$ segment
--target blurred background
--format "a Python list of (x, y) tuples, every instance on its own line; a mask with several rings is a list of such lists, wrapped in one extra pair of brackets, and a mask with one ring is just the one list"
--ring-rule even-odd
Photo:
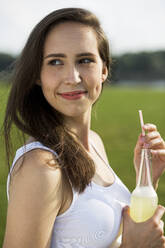
[[(98, 132), (103, 139), (111, 166), (131, 191), (135, 186), (135, 173), (133, 167), (133, 150), (138, 136), (140, 132), (140, 125), (138, 113), (138, 109), (142, 109), (145, 122), (155, 123), (163, 137), (165, 138), (165, 35), (164, 27), (165, 21), (165, 0), (100, 0), (49, 0), (45, 1), (33, 0), (1, 0), (0, 17), (0, 30), (1, 34), (0, 47), (0, 126), (1, 130), (0, 137), (0, 247), (1, 247), (4, 234), (6, 219), (7, 202), (6, 195), (6, 180), (8, 171), (5, 159), (4, 143), (2, 135), (2, 126), (7, 98), (11, 87), (10, 80), (11, 66), (19, 55), (32, 29), (42, 18), (53, 10), (65, 7), (79, 7), (86, 8), (94, 12), (98, 16), (110, 42), (111, 53), (113, 61), (111, 82), (105, 85), (103, 93), (100, 99), (94, 107), (92, 121), (92, 128)], [(159, 203), (165, 206), (165, 174), (160, 180), (158, 191)], [(13, 136), (15, 150), (17, 149), (21, 142), (14, 131)]]

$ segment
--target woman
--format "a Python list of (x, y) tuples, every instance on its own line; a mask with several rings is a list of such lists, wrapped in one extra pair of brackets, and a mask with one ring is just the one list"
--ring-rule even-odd
[[(112, 247), (118, 237), (122, 211), (123, 207), (129, 204), (130, 194), (128, 190), (109, 166), (103, 144), (99, 136), (90, 129), (91, 112), (92, 106), (100, 96), (103, 84), (107, 79), (111, 63), (109, 52), (108, 42), (97, 18), (87, 10), (72, 8), (61, 9), (51, 13), (46, 17), (34, 28), (20, 57), (16, 67), (14, 80), (7, 108), (5, 122), (5, 131), (7, 148), (11, 124), (14, 122), (20, 130), (29, 135), (29, 139), (26, 145), (17, 151), (8, 180), (8, 196), (9, 200), (8, 207), (6, 231), (3, 248), (41, 248), (82, 247), (99, 248)], [(164, 208), (159, 206), (154, 215), (148, 222), (138, 224), (134, 223), (129, 216), (127, 207), (124, 212), (124, 225), (122, 243), (120, 247), (152, 247), (165, 247), (161, 218), (164, 212)], [(150, 124), (144, 126), (144, 130), (147, 132), (145, 140), (140, 136), (135, 149), (135, 167), (138, 174), (139, 159), (141, 147), (148, 144), (154, 151), (155, 164), (154, 183), (156, 184), (165, 167), (165, 145), (154, 125)], [(143, 245), (139, 246), (139, 238)]]

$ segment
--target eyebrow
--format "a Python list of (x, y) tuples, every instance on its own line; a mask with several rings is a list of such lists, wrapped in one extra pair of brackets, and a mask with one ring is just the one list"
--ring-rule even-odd
[[(68, 57), (64, 54), (62, 53), (51, 53), (53, 54), (49, 54), (44, 57), (44, 59), (52, 57), (60, 57), (64, 58)], [(96, 55), (92, 53), (88, 52), (84, 53), (80, 53), (75, 56), (77, 57), (81, 57), (85, 56), (96, 57)]]

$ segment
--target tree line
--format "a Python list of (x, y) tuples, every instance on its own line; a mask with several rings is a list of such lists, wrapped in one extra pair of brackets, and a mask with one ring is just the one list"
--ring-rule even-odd
[(122, 80), (127, 80), (148, 81), (165, 80), (165, 51), (156, 51), (154, 52), (148, 52), (132, 53), (128, 53), (121, 56), (115, 57), (113, 58), (112, 73), (112, 79), (117, 82), (117, 81)]
[[(131, 80), (138, 81), (147, 81), (164, 80), (165, 82), (165, 51), (157, 51), (153, 52), (149, 52), (129, 53), (117, 56), (113, 56), (112, 60), (111, 73), (111, 79), (112, 83), (117, 83), (121, 81), (127, 81)], [(14, 63), (17, 57), (15, 57), (9, 54), (4, 53), (0, 53), (0, 71), (2, 76), (3, 72), (11, 72), (12, 68), (12, 66)]]

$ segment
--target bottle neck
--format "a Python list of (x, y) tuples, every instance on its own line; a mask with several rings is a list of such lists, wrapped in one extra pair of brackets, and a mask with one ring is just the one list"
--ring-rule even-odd
[(151, 165), (150, 154), (150, 150), (145, 148), (143, 148), (141, 152), (141, 159), (139, 173), (137, 184), (137, 187), (142, 186), (152, 186), (151, 173)]

